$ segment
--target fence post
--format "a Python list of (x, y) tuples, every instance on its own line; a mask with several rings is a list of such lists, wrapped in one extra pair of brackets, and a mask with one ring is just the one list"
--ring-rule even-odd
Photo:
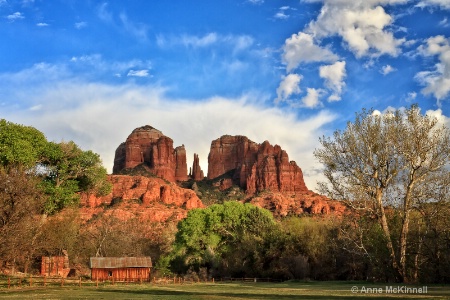
[(46, 287), (46, 276), (44, 276), (44, 279), (43, 286)]
[(30, 280), (29, 285), (31, 288), (32, 284), (32, 277), (30, 274)]
[(8, 289), (10, 289), (10, 285), (11, 281), (10, 283), (10, 277), (8, 277)]
[(98, 289), (98, 282), (99, 280), (97, 276), (96, 281), (96, 286)]
[(213, 276), (212, 281), (213, 284), (215, 281)]
[(20, 278), (19, 281), (18, 285), (19, 285), (20, 288), (22, 285), (22, 278)]
[(79, 277), (79, 285), (80, 289), (82, 285), (82, 279), (83, 278)]
[(61, 278), (61, 288), (64, 284), (64, 278)]

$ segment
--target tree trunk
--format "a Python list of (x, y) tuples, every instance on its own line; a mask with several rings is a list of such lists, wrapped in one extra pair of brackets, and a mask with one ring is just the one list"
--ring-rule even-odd
[(396, 279), (402, 282), (404, 281), (403, 274), (401, 273), (401, 269), (398, 264), (397, 261), (390, 233), (390, 231), (383, 205), (382, 196), (382, 192), (379, 188), (378, 190), (377, 188), (376, 199), (380, 213), (380, 216), (379, 221), (385, 236), (387, 242), (387, 246), (390, 256), (392, 266), (396, 274)]
[(407, 276), (406, 263), (407, 238), (409, 230), (410, 213), (410, 209), (405, 209), (404, 214), (404, 215), (400, 237), (400, 260), (401, 274), (403, 278), (403, 281), (407, 282), (408, 280)]

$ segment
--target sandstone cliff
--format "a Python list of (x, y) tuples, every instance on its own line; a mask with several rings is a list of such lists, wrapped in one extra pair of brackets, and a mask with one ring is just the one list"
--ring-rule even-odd
[(196, 208), (204, 208), (203, 204), (193, 190), (181, 188), (174, 183), (168, 183), (162, 179), (153, 177), (118, 175), (110, 175), (108, 179), (112, 184), (113, 188), (110, 194), (100, 197), (94, 195), (82, 194), (80, 201), (85, 219), (90, 219), (92, 215), (101, 211), (106, 207), (111, 207), (118, 204), (119, 211), (123, 211), (119, 214), (125, 219), (133, 210), (141, 214), (143, 219), (160, 222), (165, 221), (170, 218), (180, 219), (186, 216), (188, 210)]
[(282, 150), (278, 145), (272, 146), (268, 141), (258, 144), (250, 140), (244, 136), (231, 136), (227, 135), (212, 141), (210, 152), (208, 158), (208, 179), (213, 179), (232, 171), (234, 172), (233, 179), (241, 188), (245, 189), (248, 194), (253, 194), (260, 191), (267, 190), (279, 192), (304, 192), (308, 191), (303, 179), (303, 174), (301, 170), (294, 161), (290, 161), (286, 151)]
[(128, 137), (124, 143), (120, 144), (115, 153), (114, 165), (113, 170), (113, 174), (117, 174), (125, 169), (132, 169), (139, 165), (144, 164), (148, 167), (149, 171), (155, 175), (163, 178), (172, 182), (177, 181), (183, 181), (188, 179), (187, 174), (186, 153), (184, 145), (174, 149), (172, 139), (162, 134), (162, 132), (148, 125), (142, 127), (136, 128)]

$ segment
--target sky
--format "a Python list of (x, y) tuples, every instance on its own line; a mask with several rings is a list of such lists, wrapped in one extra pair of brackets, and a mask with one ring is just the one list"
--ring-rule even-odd
[(314, 159), (313, 150), (320, 147), (319, 136), (328, 136), (354, 119), (354, 114), (364, 108), (385, 111), (418, 104), (424, 114), (429, 114), (449, 125), (450, 113), (450, 0), (188, 0), (150, 1), (146, 0), (110, 1), (76, 0), (0, 0), (0, 118), (37, 128), (50, 140), (58, 142), (72, 140), (84, 149), (99, 153), (108, 172), (112, 171), (115, 148), (137, 127), (151, 125), (173, 139), (175, 146), (185, 144), (189, 167), (192, 163), (193, 154), (198, 152), (202, 169), (207, 173), (207, 158), (211, 141), (223, 135), (244, 135), (258, 144), (267, 140), (272, 144), (279, 144), (302, 169), (308, 188), (315, 189), (317, 180), (323, 180), (320, 164)]

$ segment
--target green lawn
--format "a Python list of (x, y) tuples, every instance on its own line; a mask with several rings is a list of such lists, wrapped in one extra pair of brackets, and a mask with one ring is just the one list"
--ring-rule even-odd
[[(235, 300), (244, 299), (259, 299), (263, 300), (276, 299), (363, 299), (369, 298), (374, 299), (450, 299), (450, 286), (438, 285), (427, 285), (427, 294), (405, 294), (401, 289), (396, 293), (386, 293), (386, 284), (378, 284), (346, 282), (314, 282), (258, 283), (203, 283), (175, 284), (120, 284), (102, 283), (96, 288), (96, 282), (84, 281), (81, 288), (75, 282), (62, 285), (55, 283), (43, 287), (42, 282), (34, 282), (32, 286), (26, 285), (18, 286), (15, 280), (9, 290), (3, 279), (0, 286), (0, 299), (7, 299), (178, 299), (231, 299)], [(353, 286), (358, 287), (358, 292), (352, 293)], [(392, 287), (397, 288), (398, 284)], [(415, 286), (407, 286), (412, 288)]]

